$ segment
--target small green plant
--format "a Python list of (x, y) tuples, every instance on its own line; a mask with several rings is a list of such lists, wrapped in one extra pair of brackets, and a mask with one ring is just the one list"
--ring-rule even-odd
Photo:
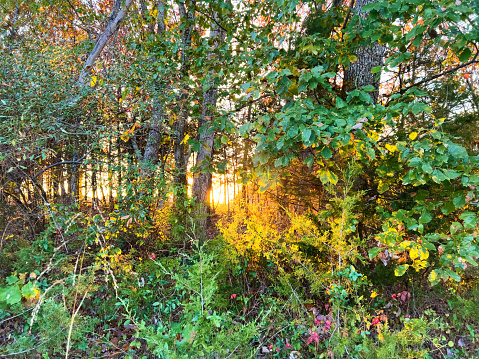
[[(143, 320), (138, 322), (139, 327), (137, 337), (145, 339), (151, 352), (161, 358), (186, 358), (217, 355), (225, 356), (236, 353), (234, 357), (241, 357), (250, 355), (252, 350), (248, 345), (256, 333), (256, 322), (241, 324), (237, 322), (233, 313), (219, 309), (217, 303), (221, 297), (217, 279), (219, 274), (216, 263), (214, 250), (208, 249), (208, 243), (200, 245), (196, 242), (196, 251), (190, 255), (185, 255), (184, 260), (187, 264), (180, 267), (177, 262), (172, 268), (167, 261), (155, 261), (165, 278), (170, 278), (174, 283), (174, 290), (169, 298), (163, 298), (162, 302), (154, 303), (157, 309), (158, 323), (154, 325), (149, 325)], [(235, 300), (236, 294), (229, 299)], [(170, 284), (170, 280), (164, 283)]]

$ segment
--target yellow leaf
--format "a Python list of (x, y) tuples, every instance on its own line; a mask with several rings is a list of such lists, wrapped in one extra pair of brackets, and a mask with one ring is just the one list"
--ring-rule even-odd
[(387, 144), (385, 146), (387, 150), (393, 153), (393, 152), (397, 151), (397, 147), (393, 145)]
[(187, 133), (184, 138), (181, 142), (180, 144), (187, 143), (187, 142), (190, 137)]
[(417, 132), (414, 132), (410, 133), (409, 137), (411, 140), (415, 140), (417, 138), (418, 134)]
[(129, 140), (129, 136), (128, 131), (124, 133), (123, 133), (120, 138), (125, 142), (127, 142)]
[(370, 137), (375, 141), (377, 142), (379, 139), (379, 133), (372, 131), (370, 131), (369, 136)]
[(377, 296), (377, 292), (373, 291), (370, 296), (371, 298), (375, 298)]
[(91, 82), (90, 83), (91, 87), (94, 87), (95, 86), (97, 82), (97, 78), (96, 76), (92, 76)]
[(421, 248), (419, 251), (419, 256), (421, 260), (425, 260), (428, 259), (429, 255), (429, 251), (426, 249)]
[(253, 88), (248, 88), (246, 92), (247, 93), (249, 93), (253, 91), (255, 89)]
[(409, 252), (410, 257), (413, 261), (414, 260), (419, 257), (419, 253), (418, 249), (414, 248), (411, 248)]

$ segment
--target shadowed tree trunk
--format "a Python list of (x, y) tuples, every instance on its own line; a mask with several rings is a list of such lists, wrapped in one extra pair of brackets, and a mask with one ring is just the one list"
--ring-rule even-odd
[[(202, 114), (199, 125), (200, 130), (199, 139), (201, 146), (198, 152), (196, 163), (197, 169), (194, 179), (193, 188), (193, 196), (196, 197), (196, 203), (200, 206), (199, 212), (204, 218), (199, 220), (199, 226), (206, 229), (208, 222), (208, 215), (210, 211), (210, 205), (209, 201), (212, 184), (212, 175), (209, 169), (213, 155), (214, 135), (214, 118), (216, 107), (218, 79), (214, 71), (209, 71), (207, 83), (204, 89)], [(225, 37), (225, 31), (217, 25), (219, 15), (215, 12), (213, 16), (215, 20), (211, 26), (210, 35), (210, 39), (213, 49), (209, 52), (208, 57), (211, 58), (215, 57), (214, 51), (218, 49)]]
[[(142, 171), (151, 176), (151, 168), (155, 165), (157, 160), (163, 131), (164, 131), (163, 126), (164, 116), (163, 109), (163, 105), (159, 97), (158, 90), (158, 85), (155, 81), (153, 93), (153, 102), (152, 115), (148, 138), (143, 157), (138, 158), (141, 164)], [(162, 35), (165, 30), (165, 6), (163, 1), (159, 0), (157, 4), (158, 10), (158, 21), (157, 19), (158, 29), (157, 34)], [(148, 30), (153, 31), (155, 30), (151, 25)], [(138, 153), (137, 149), (134, 150)]]
[[(176, 187), (182, 187), (179, 193), (183, 192), (186, 195), (187, 181), (187, 157), (185, 153), (185, 142), (184, 144), (186, 123), (188, 115), (187, 107), (188, 95), (188, 88), (184, 87), (182, 90), (178, 100), (180, 107), (180, 115), (174, 125), (174, 155), (175, 165), (174, 182)], [(181, 68), (182, 78), (186, 79), (188, 75), (189, 65), (188, 50), (191, 45), (191, 38), (194, 25), (195, 15), (195, 3), (193, 2), (190, 9), (186, 8), (184, 3), (179, 3), (179, 10), (181, 19), (187, 23), (182, 35)]]

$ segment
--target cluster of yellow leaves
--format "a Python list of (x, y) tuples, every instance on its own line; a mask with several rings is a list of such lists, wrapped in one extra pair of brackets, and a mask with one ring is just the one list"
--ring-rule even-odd
[(120, 271), (131, 272), (132, 268), (131, 264), (130, 264), (126, 257), (122, 253), (121, 249), (113, 247), (109, 245), (100, 249), (102, 250), (97, 254), (96, 263), (99, 267), (105, 266), (109, 266), (112, 270), (116, 271)]
[[(280, 268), (289, 267), (301, 262), (300, 267), (313, 263), (318, 270), (329, 270), (329, 263), (322, 263), (319, 254), (327, 241), (327, 235), (321, 234), (314, 223), (307, 216), (293, 215), (285, 217), (284, 213), (280, 215), (277, 209), (271, 206), (249, 205), (248, 207), (239, 209), (229, 220), (223, 220), (217, 224), (224, 241), (228, 245), (231, 257), (235, 262), (245, 258), (251, 263), (256, 263), (261, 259), (270, 260)], [(300, 248), (301, 244), (308, 248), (313, 247), (319, 249), (318, 254), (302, 253)]]
[(154, 226), (156, 235), (160, 241), (164, 242), (170, 239), (170, 226), (169, 219), (171, 216), (171, 207), (166, 206), (156, 208), (153, 218), (154, 220)]
[(278, 244), (281, 238), (281, 234), (277, 227), (277, 220), (276, 211), (270, 207), (255, 205), (250, 205), (246, 208), (241, 208), (233, 217), (230, 222), (223, 221), (218, 224), (218, 228), (223, 236), (225, 242), (229, 245), (234, 258), (245, 257), (253, 261), (257, 260), (261, 257), (265, 257), (272, 260), (277, 256)]

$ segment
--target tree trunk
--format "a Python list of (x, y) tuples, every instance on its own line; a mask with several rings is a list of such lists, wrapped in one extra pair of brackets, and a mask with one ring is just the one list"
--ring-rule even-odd
[(96, 45), (90, 53), (85, 63), (81, 73), (78, 80), (78, 85), (84, 85), (88, 82), (88, 78), (91, 72), (96, 61), (100, 55), (106, 45), (111, 38), (117, 33), (124, 18), (129, 8), (132, 4), (134, 0), (126, 0), (125, 6), (120, 9), (119, 6), (121, 3), (121, 1), (117, 0), (115, 4), (107, 26), (97, 41)]
[[(198, 224), (206, 230), (208, 222), (207, 216), (210, 212), (210, 205), (208, 201), (212, 186), (212, 175), (209, 169), (213, 155), (214, 135), (215, 135), (213, 126), (216, 107), (217, 93), (217, 84), (215, 81), (215, 74), (213, 70), (208, 73), (208, 79), (207, 84), (204, 90), (202, 116), (198, 127), (203, 129), (199, 135), (200, 147), (196, 160), (197, 171), (194, 178), (193, 189), (193, 196), (196, 197), (196, 202), (199, 206), (199, 213), (205, 218), (200, 220)], [(218, 15), (215, 11), (214, 16), (215, 20), (212, 24), (210, 32), (210, 38), (215, 51), (225, 39), (225, 31), (217, 25), (218, 19)], [(208, 58), (214, 57), (214, 51), (209, 51)]]
[[(179, 117), (175, 123), (174, 128), (174, 156), (175, 164), (174, 185), (181, 188), (178, 193), (181, 193), (180, 197), (186, 194), (187, 184), (187, 160), (185, 152), (185, 143), (184, 143), (186, 124), (188, 115), (187, 107), (188, 97), (188, 88), (184, 86), (182, 93), (179, 97), (178, 102), (181, 108)], [(194, 3), (192, 4), (191, 9), (186, 9), (185, 4), (180, 2), (179, 6), (179, 10), (182, 21), (186, 21), (187, 25), (184, 30), (182, 36), (181, 67), (182, 77), (187, 79), (189, 67), (188, 49), (191, 47), (191, 40), (195, 17)]]
[[(386, 47), (376, 42), (370, 46), (362, 47), (356, 51), (357, 61), (351, 64), (345, 72), (343, 87), (344, 92), (348, 92), (356, 89), (360, 89), (364, 86), (369, 85), (374, 85), (375, 91), (369, 93), (374, 104), (377, 103), (379, 93), (380, 77), (380, 73), (371, 74), (372, 67), (380, 66), (383, 65), (384, 56)], [(363, 13), (362, 9), (365, 5), (376, 2), (376, 0), (356, 0), (354, 8), (361, 18), (367, 17), (367, 13)]]
[[(138, 158), (138, 160), (141, 164), (142, 170), (150, 175), (151, 175), (151, 169), (156, 163), (158, 156), (163, 130), (164, 113), (163, 112), (163, 105), (157, 92), (159, 84), (155, 83), (155, 88), (153, 91), (153, 103), (152, 116), (150, 128), (147, 142), (144, 153), (143, 158)], [(158, 30), (157, 34), (162, 35), (165, 30), (165, 6), (162, 0), (158, 0)], [(150, 31), (154, 31), (153, 27), (149, 26)]]

